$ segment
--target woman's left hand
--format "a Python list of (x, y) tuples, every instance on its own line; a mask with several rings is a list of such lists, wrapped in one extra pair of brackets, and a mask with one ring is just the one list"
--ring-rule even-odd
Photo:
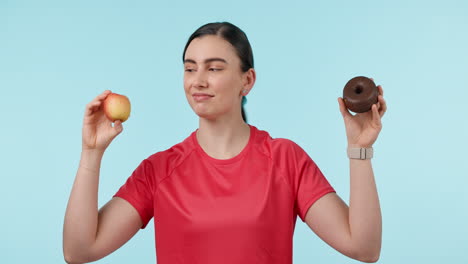
[(382, 128), (381, 120), (387, 109), (386, 103), (383, 97), (383, 90), (380, 85), (378, 87), (379, 91), (378, 102), (372, 105), (372, 109), (367, 112), (352, 115), (346, 107), (343, 98), (339, 97), (338, 100), (340, 111), (343, 117), (345, 125), (348, 143), (348, 147), (358, 147), (367, 148), (371, 147), (376, 140)]

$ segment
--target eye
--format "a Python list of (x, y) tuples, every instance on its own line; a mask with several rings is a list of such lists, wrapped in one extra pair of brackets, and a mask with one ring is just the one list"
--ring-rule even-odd
[(209, 68), (209, 71), (214, 71), (214, 72), (223, 70), (220, 68)]
[(186, 67), (185, 72), (192, 72), (195, 70), (193, 69), (187, 68)]

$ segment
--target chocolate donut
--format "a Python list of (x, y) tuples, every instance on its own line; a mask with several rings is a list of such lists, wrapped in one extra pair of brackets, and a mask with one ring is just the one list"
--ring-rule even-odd
[(372, 105), (378, 102), (378, 96), (379, 94), (378, 89), (374, 82), (370, 79), (366, 77), (362, 76), (358, 76), (353, 78), (347, 82), (343, 90), (343, 96), (344, 102), (347, 108), (352, 111), (356, 113), (361, 113), (369, 111), (371, 109)]

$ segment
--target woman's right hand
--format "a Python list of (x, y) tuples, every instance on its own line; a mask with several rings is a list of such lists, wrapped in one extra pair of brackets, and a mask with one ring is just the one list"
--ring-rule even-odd
[(111, 92), (110, 90), (106, 90), (95, 98), (91, 102), (86, 105), (82, 131), (82, 146), (83, 150), (96, 150), (104, 152), (114, 138), (123, 131), (123, 127), (120, 120), (115, 121), (113, 127), (111, 122), (106, 116), (103, 109), (103, 103), (105, 99)]

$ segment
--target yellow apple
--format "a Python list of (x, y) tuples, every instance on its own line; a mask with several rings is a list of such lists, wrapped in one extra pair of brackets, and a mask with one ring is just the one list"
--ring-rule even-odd
[(124, 123), (128, 118), (130, 114), (131, 108), (130, 102), (128, 98), (124, 95), (119, 94), (115, 93), (110, 93), (106, 98), (103, 103), (103, 109), (105, 114), (107, 118), (113, 122), (119, 120)]

